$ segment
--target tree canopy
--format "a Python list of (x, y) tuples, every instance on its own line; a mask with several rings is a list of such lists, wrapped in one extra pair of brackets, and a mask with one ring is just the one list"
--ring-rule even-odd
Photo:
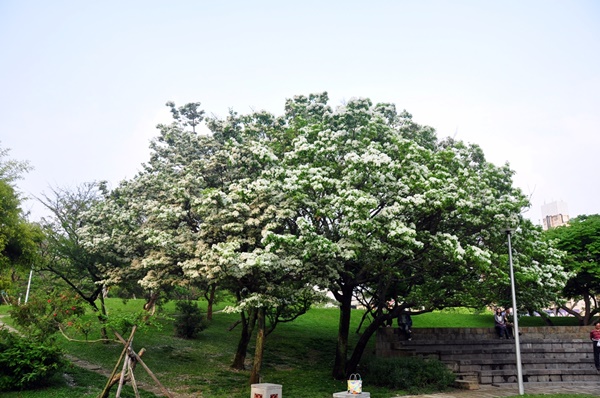
[(565, 268), (571, 272), (571, 276), (567, 282), (563, 292), (564, 297), (577, 301), (583, 300), (585, 308), (582, 314), (565, 305), (562, 308), (580, 319), (581, 324), (590, 324), (594, 315), (600, 312), (596, 297), (600, 294), (600, 215), (581, 215), (570, 220), (568, 225), (550, 229), (545, 232), (545, 237), (568, 254), (565, 263)]
[[(507, 284), (506, 227), (517, 227), (515, 247), (519, 280), (531, 287), (549, 284), (547, 289), (538, 288), (529, 298), (535, 307), (556, 298), (566, 275), (559, 266), (560, 253), (549, 249), (551, 244), (539, 244), (539, 230), (523, 220), (520, 213), (528, 204), (527, 198), (512, 183), (513, 172), (508, 165), (496, 166), (488, 162), (479, 146), (449, 139), (439, 140), (432, 128), (415, 123), (406, 111), (398, 112), (393, 104), (374, 104), (370, 99), (353, 99), (333, 109), (325, 92), (286, 100), (284, 114), (279, 117), (264, 111), (241, 115), (233, 111), (225, 118), (206, 118), (209, 135), (196, 134), (195, 126), (205, 119), (196, 102), (180, 108), (169, 102), (176, 122), (159, 126), (160, 134), (151, 144), (151, 159), (134, 179), (122, 183), (86, 214), (90, 221), (79, 231), (89, 250), (103, 254), (104, 284), (136, 282), (153, 297), (174, 287), (191, 283), (227, 288), (236, 295), (243, 328), (235, 364), (242, 366), (248, 339), (258, 321), (258, 336), (269, 332), (263, 321), (270, 318), (273, 324), (299, 316), (316, 298), (317, 289), (330, 291), (341, 307), (334, 377), (343, 378), (356, 367), (368, 340), (377, 328), (406, 309), (417, 312), (457, 306), (481, 307), (501, 299)], [(348, 360), (348, 340), (352, 301), (357, 298), (367, 303), (372, 319)]]
[[(39, 227), (28, 222), (21, 208), (22, 198), (17, 190), (15, 183), (30, 167), (27, 162), (8, 159), (9, 149), (0, 148), (0, 289), (5, 295), (10, 293), (15, 284), (22, 279), (24, 270), (28, 270), (36, 260), (38, 253), (37, 248), (42, 236)], [(3, 300), (7, 297), (3, 295)]]

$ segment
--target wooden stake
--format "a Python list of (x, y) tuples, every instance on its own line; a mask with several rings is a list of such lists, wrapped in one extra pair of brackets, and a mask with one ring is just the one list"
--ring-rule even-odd
[[(136, 362), (135, 363), (132, 359), (129, 364), (128, 371), (129, 377), (130, 375), (131, 384), (134, 391), (135, 395), (136, 398), (140, 398), (139, 390), (138, 389), (136, 380), (134, 376), (134, 370)], [(133, 366), (132, 364), (133, 361)]]
[(121, 393), (124, 383), (125, 379), (125, 375), (127, 371), (129, 362), (131, 360), (129, 355), (127, 355), (124, 360), (119, 382), (115, 398), (120, 398)]
[(120, 356), (118, 361), (115, 366), (111, 375), (108, 379), (107, 383), (102, 391), (98, 397), (99, 398), (107, 398), (109, 394), (110, 390), (114, 384), (112, 381), (116, 374), (119, 365), (124, 356), (127, 352), (127, 350), (132, 340), (137, 327), (138, 326), (134, 325), (128, 340), (126, 342), (121, 336), (116, 333), (117, 337), (121, 339), (122, 342), (124, 342), (125, 346)]
[[(170, 398), (174, 398), (173, 397), (169, 391), (163, 386), (153, 373), (144, 362), (139, 355), (132, 350), (131, 349), (131, 354), (135, 358), (137, 362), (141, 364), (142, 366), (146, 371), (159, 387), (166, 396)], [(127, 344), (127, 343), (116, 331), (115, 334), (119, 340), (125, 344)]]

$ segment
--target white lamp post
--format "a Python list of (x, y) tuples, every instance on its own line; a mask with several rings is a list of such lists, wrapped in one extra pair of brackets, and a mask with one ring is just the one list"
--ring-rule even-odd
[(25, 304), (27, 304), (29, 296), (31, 283), (33, 272), (33, 267), (32, 265), (30, 272), (28, 282), (25, 299)]
[(518, 322), (516, 298), (516, 293), (514, 276), (512, 255), (511, 238), (512, 229), (506, 229), (508, 239), (509, 259), (510, 274), (512, 297), (512, 304), (514, 328), (514, 334), (516, 357), (517, 375), (518, 381), (519, 395), (524, 395), (523, 378), (522, 372), (521, 357), (519, 335)]

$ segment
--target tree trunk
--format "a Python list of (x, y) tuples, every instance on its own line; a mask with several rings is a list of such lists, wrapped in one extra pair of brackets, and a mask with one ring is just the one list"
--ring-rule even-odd
[(251, 309), (247, 317), (242, 310), (241, 317), (242, 330), (240, 338), (231, 368), (239, 370), (245, 370), (245, 365), (244, 367), (246, 356), (247, 350), (256, 320), (256, 311)]
[(357, 343), (353, 351), (352, 355), (350, 359), (347, 363), (345, 369), (346, 375), (348, 375), (356, 372), (356, 369), (361, 359), (365, 349), (370, 339), (375, 332), (390, 319), (394, 319), (395, 313), (385, 314), (382, 313), (375, 318), (362, 334)]
[(590, 324), (592, 319), (591, 314), (591, 300), (590, 296), (587, 292), (583, 294), (584, 306), (584, 325), (588, 325)]
[(258, 325), (258, 329), (256, 339), (255, 353), (254, 357), (253, 366), (250, 378), (250, 384), (260, 383), (260, 372), (262, 364), (266, 336), (265, 335), (265, 308), (260, 308), (256, 311), (258, 312), (257, 321)]
[(213, 308), (215, 297), (216, 289), (216, 285), (212, 285), (208, 287), (207, 292), (204, 297), (207, 299), (207, 313), (206, 317), (208, 321), (211, 321), (213, 317)]
[(578, 325), (581, 326), (585, 326), (583, 316), (578, 312), (577, 312), (570, 308), (564, 305), (560, 307), (560, 308), (564, 310), (569, 314), (574, 317), (578, 320)]
[(147, 313), (144, 318), (144, 320), (148, 320), (149, 316), (153, 315), (156, 309), (156, 304), (159, 298), (159, 293), (155, 292), (151, 292), (146, 301), (143, 308)]
[(340, 304), (340, 316), (335, 361), (332, 374), (335, 379), (342, 380), (346, 378), (346, 367), (348, 343), (351, 313), (352, 289), (347, 287), (338, 297), (338, 300)]
[(99, 298), (100, 302), (100, 314), (98, 318), (101, 324), (101, 328), (100, 330), (102, 339), (106, 341), (108, 344), (108, 334), (105, 324), (106, 326), (107, 313), (104, 296), (100, 294)]
[(551, 319), (543, 310), (539, 310), (538, 312), (540, 315), (540, 316), (547, 326), (554, 326), (554, 325)]

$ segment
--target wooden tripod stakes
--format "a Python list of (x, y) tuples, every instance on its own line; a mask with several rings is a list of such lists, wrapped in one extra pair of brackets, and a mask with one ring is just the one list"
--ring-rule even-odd
[[(114, 369), (105, 386), (98, 398), (108, 398), (111, 388), (118, 383), (118, 386), (115, 398), (120, 398), (122, 389), (125, 383), (130, 381), (136, 398), (140, 398), (138, 387), (134, 375), (134, 371), (138, 362), (141, 365), (155, 382), (165, 396), (169, 398), (173, 398), (172, 394), (164, 387), (144, 362), (141, 358), (145, 350), (143, 348), (138, 354), (133, 350), (132, 345), (133, 338), (136, 331), (137, 325), (133, 327), (127, 342), (119, 333), (115, 332), (115, 336), (124, 344), (124, 348)], [(121, 371), (118, 375), (117, 372), (122, 360), (123, 362)]]

